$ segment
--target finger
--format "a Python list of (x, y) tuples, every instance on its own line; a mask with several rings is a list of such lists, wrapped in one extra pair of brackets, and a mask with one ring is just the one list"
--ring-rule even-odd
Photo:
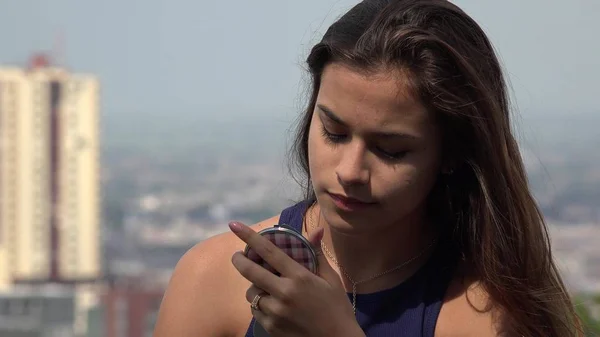
[(260, 288), (255, 285), (251, 285), (247, 290), (246, 293), (246, 301), (247, 299), (248, 303), (252, 303), (252, 302), (257, 295), (264, 295), (269, 294)]
[(277, 306), (277, 300), (263, 290), (253, 285), (246, 290), (246, 300), (251, 304), (255, 300), (256, 296), (260, 295), (261, 296), (257, 303), (258, 310), (256, 310), (251, 307), (252, 314), (256, 317), (272, 316), (273, 312), (274, 314), (273, 308)]
[(286, 276), (294, 275), (300, 272), (304, 272), (303, 267), (270, 241), (257, 233), (247, 226), (239, 222), (231, 222), (229, 226), (232, 232), (242, 240), (273, 268), (278, 271), (281, 275)]
[(324, 228), (320, 227), (308, 234), (308, 239), (316, 253), (319, 269), (318, 267), (318, 272), (319, 276), (320, 276), (331, 284), (341, 285), (342, 283), (339, 275), (332, 267), (329, 263), (326, 256), (323, 251), (321, 243), (323, 238), (324, 232)]
[(255, 326), (253, 330), (256, 332), (256, 330), (264, 330), (264, 331), (263, 334), (255, 334), (255, 336), (268, 336), (272, 334), (273, 330), (273, 318), (269, 317), (269, 315), (265, 313), (260, 310), (252, 310), (252, 314), (255, 319), (255, 325), (260, 325), (257, 327)]
[[(262, 293), (257, 305), (258, 309), (259, 310), (251, 309), (253, 316), (258, 317), (262, 316), (265, 317), (276, 318), (280, 318), (283, 312), (283, 307), (282, 302), (270, 295), (266, 293)], [(254, 295), (250, 302), (251, 304), (254, 299)]]
[(250, 309), (253, 316), (258, 322), (268, 324), (267, 320), (269, 319), (268, 312), (264, 311), (265, 304), (269, 299), (270, 295), (256, 287), (252, 286), (247, 290), (246, 297), (249, 303), (252, 303), (257, 295), (261, 296), (256, 305), (258, 309), (254, 309), (251, 305)]
[(236, 252), (232, 257), (232, 263), (238, 272), (251, 283), (271, 294), (278, 294), (277, 286), (281, 279), (276, 275), (257, 264), (249, 259), (240, 252)]

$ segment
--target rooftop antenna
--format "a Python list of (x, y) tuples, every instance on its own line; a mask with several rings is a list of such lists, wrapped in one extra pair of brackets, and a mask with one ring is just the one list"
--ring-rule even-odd
[(51, 58), (53, 63), (58, 67), (67, 68), (67, 63), (65, 57), (65, 43), (64, 32), (62, 28), (60, 28), (57, 33), (55, 37), (53, 47), (51, 53)]

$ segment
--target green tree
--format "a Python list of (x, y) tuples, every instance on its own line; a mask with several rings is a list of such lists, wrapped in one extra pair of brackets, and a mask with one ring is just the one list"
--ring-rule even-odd
[(594, 318), (589, 307), (593, 305), (600, 306), (600, 294), (595, 296), (579, 296), (575, 298), (576, 307), (575, 305), (576, 312), (580, 319), (582, 323), (585, 333), (585, 337), (600, 337), (600, 321)]

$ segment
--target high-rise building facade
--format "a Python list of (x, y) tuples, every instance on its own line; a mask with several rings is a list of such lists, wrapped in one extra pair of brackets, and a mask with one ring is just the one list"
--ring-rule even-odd
[(98, 279), (101, 275), (100, 217), (99, 154), (99, 82), (94, 76), (73, 74), (63, 69), (52, 67), (46, 64), (36, 64), (29, 69), (0, 67), (0, 288), (21, 282), (84, 282)]

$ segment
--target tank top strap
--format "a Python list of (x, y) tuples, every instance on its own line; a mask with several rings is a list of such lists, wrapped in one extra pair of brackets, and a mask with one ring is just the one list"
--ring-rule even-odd
[(291, 206), (286, 208), (281, 212), (278, 223), (280, 225), (285, 224), (291, 227), (300, 233), (302, 233), (303, 222), (305, 213), (307, 209), (310, 205), (310, 202), (306, 201), (301, 201)]
[(426, 305), (423, 312), (423, 336), (428, 337), (434, 337), (437, 322), (444, 300), (448, 287), (452, 281), (458, 264), (458, 253), (450, 246), (443, 241), (436, 249), (435, 256), (427, 271), (427, 290), (423, 294), (423, 300)]

